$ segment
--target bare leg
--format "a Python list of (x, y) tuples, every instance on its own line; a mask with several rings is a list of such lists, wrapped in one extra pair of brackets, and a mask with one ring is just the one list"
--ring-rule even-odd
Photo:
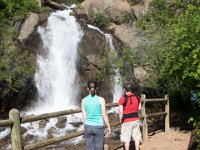
[(141, 141), (135, 141), (135, 150), (139, 150), (140, 142)]
[(125, 142), (125, 150), (129, 150), (130, 142)]

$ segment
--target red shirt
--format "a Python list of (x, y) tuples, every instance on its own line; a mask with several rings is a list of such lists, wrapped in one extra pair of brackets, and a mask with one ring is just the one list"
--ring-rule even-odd
[[(127, 102), (127, 103), (123, 111), (123, 114), (127, 114), (131, 113), (138, 112), (138, 106), (139, 106), (137, 97), (136, 96), (132, 96), (131, 99), (132, 100), (132, 104), (129, 103), (131, 103), (130, 98), (129, 96)], [(126, 122), (130, 122), (132, 121), (139, 120), (139, 117), (135, 117), (137, 118), (127, 118), (123, 121)], [(118, 103), (119, 105), (123, 105), (125, 100), (125, 97), (123, 96), (119, 99)], [(135, 95), (132, 93), (131, 94), (127, 94), (127, 96)]]

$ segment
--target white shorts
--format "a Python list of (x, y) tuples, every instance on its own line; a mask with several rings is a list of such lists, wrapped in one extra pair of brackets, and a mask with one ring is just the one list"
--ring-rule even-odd
[(130, 142), (131, 140), (131, 136), (134, 141), (139, 141), (143, 138), (141, 138), (140, 123), (139, 120), (135, 120), (137, 121), (126, 122), (122, 124), (121, 130), (121, 134), (120, 138), (121, 142)]

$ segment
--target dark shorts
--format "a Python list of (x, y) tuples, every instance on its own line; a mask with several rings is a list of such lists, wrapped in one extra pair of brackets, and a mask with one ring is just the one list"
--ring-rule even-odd
[(86, 142), (86, 149), (89, 150), (103, 150), (104, 148), (104, 128), (105, 130), (104, 126), (96, 126), (84, 125), (84, 135)]

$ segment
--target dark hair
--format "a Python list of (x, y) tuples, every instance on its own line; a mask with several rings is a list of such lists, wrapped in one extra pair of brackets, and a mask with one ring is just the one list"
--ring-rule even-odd
[(87, 87), (88, 85), (89, 90), (91, 87), (91, 85), (95, 85), (93, 86), (95, 90), (97, 87), (97, 83), (94, 81), (89, 81)]
[(133, 88), (132, 83), (128, 81), (127, 80), (124, 84), (124, 88), (126, 92), (132, 92)]

